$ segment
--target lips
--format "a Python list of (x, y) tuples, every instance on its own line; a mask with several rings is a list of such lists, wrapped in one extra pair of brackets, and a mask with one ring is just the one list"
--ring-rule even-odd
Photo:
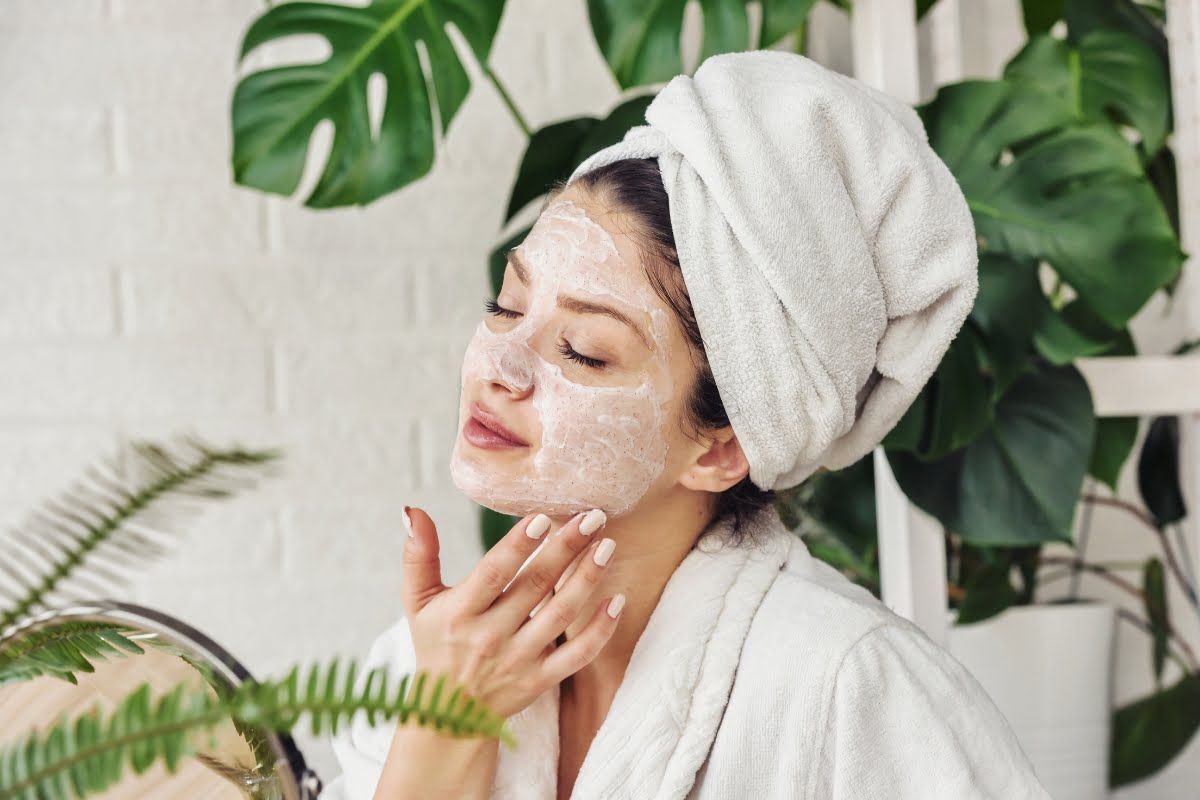
[(527, 442), (503, 425), (497, 417), (484, 409), (476, 402), (471, 403), (471, 418), (479, 424), (501, 438), (510, 442), (515, 445), (528, 446)]

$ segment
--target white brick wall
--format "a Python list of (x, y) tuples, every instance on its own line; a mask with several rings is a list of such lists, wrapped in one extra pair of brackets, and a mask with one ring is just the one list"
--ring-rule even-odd
[[(107, 453), (122, 435), (158, 437), (191, 430), (215, 442), (283, 447), (285, 474), (235, 502), (211, 505), (170, 558), (153, 566), (130, 587), (129, 598), (178, 615), (221, 642), (258, 674), (271, 674), (298, 660), (363, 654), (372, 637), (399, 615), (401, 505), (422, 505), (440, 522), (447, 581), (460, 580), (479, 554), (475, 509), (449, 481), (448, 458), (455, 431), (460, 359), (487, 292), (486, 263), (525, 141), (490, 85), (478, 79), (426, 179), (365, 209), (317, 212), (231, 184), (229, 114), (240, 34), (265, 5), (257, 0), (2, 0), (0, 27), (0, 354), (0, 507), (9, 523)], [(604, 112), (618, 96), (589, 35), (584, 3), (510, 0), (492, 64), (534, 126), (571, 114)], [(327, 778), (337, 770), (326, 747), (299, 737), (307, 754)]]

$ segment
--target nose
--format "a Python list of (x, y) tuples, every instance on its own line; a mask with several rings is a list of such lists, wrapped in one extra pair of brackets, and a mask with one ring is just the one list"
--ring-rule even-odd
[(533, 353), (525, 343), (499, 348), (492, 353), (491, 383), (495, 384), (511, 394), (514, 399), (523, 399), (531, 394), (534, 386), (533, 375)]

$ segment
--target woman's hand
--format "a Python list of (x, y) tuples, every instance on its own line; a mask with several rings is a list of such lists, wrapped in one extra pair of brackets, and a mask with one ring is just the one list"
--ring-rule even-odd
[[(431, 519), (420, 509), (410, 509), (411, 534), (404, 550), (404, 603), (416, 655), (416, 670), (447, 676), (448, 685), (463, 687), (463, 692), (504, 718), (529, 706), (536, 697), (592, 661), (614, 633), (624, 596), (618, 595), (600, 604), (584, 629), (560, 647), (555, 640), (576, 619), (592, 597), (616, 544), (610, 539), (598, 541), (595, 535), (605, 522), (604, 512), (596, 510), (572, 518), (543, 548), (518, 577), (518, 570), (538, 547), (551, 524), (546, 515), (525, 516), (483, 557), (463, 583), (448, 588), (442, 583), (437, 530)], [(586, 550), (577, 566), (550, 598), (564, 571)], [(530, 618), (530, 614), (545, 598), (547, 602)]]

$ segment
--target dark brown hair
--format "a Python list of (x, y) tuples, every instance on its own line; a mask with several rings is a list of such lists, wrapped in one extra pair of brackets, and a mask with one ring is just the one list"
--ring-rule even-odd
[[(711, 370), (680, 265), (671, 222), (668, 199), (656, 158), (618, 160), (578, 176), (572, 183), (586, 190), (596, 200), (626, 213), (634, 222), (635, 229), (628, 232), (639, 246), (647, 277), (655, 292), (674, 313), (681, 330), (690, 347), (698, 374), (684, 407), (687, 422), (700, 431), (720, 429), (729, 426), (730, 422)], [(716, 505), (714, 520), (726, 515), (734, 515), (735, 529), (740, 529), (744, 519), (774, 502), (776, 493), (758, 488), (747, 476), (721, 494)], [(551, 198), (567, 186), (559, 182), (551, 192)]]

